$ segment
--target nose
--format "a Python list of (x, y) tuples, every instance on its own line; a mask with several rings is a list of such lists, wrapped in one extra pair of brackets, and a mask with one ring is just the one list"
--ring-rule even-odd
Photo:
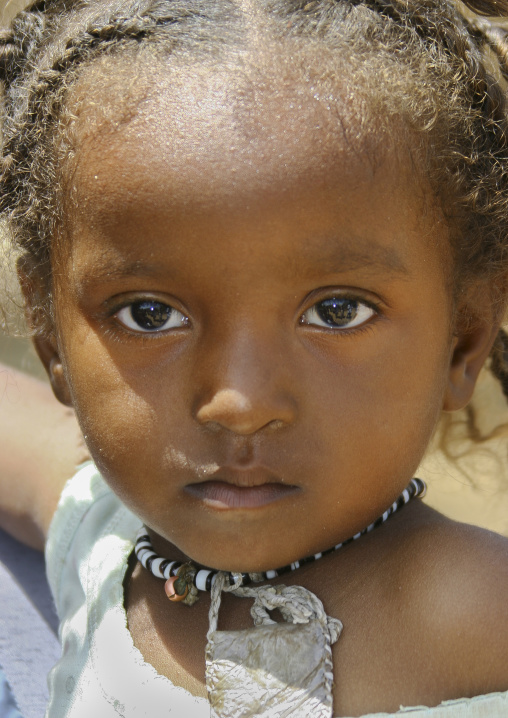
[(275, 429), (294, 423), (296, 416), (296, 397), (291, 389), (290, 364), (277, 342), (270, 342), (266, 336), (248, 336), (244, 334), (215, 342), (201, 367), (202, 388), (194, 415), (198, 422), (213, 429), (223, 428), (239, 435), (251, 435), (265, 428)]

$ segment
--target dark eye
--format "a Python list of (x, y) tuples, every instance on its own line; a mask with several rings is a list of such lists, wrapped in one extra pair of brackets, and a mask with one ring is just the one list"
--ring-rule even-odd
[(115, 316), (119, 322), (129, 329), (137, 332), (152, 333), (185, 326), (188, 324), (188, 320), (182, 313), (170, 306), (161, 302), (152, 300), (143, 300), (129, 304), (118, 311)]
[(346, 297), (331, 297), (315, 304), (302, 315), (301, 322), (305, 324), (335, 329), (348, 329), (361, 325), (370, 319), (375, 313), (374, 309), (361, 301), (357, 299)]

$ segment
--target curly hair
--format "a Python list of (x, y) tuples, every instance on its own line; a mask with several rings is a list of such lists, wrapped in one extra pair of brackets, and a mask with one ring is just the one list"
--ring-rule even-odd
[[(265, 35), (277, 40), (281, 55), (292, 41), (317, 52), (325, 48), (329, 74), (338, 76), (344, 69), (344, 55), (353, 62), (349, 72), (365, 91), (378, 100), (380, 117), (400, 117), (421, 149), (428, 178), (450, 224), (457, 286), (485, 279), (499, 289), (493, 299), (505, 307), (508, 270), (508, 125), (505, 86), (508, 75), (508, 46), (505, 30), (480, 16), (508, 16), (508, 0), (470, 0), (464, 4), (475, 13), (463, 12), (450, 0), (259, 0), (255, 7)], [(65, 160), (65, 109), (69, 91), (85, 67), (91, 68), (100, 57), (134, 56), (141, 48), (194, 61), (207, 54), (217, 63), (252, 40), (248, 0), (38, 0), (14, 18), (10, 28), (0, 33), (0, 77), (4, 86), (3, 121), (3, 155), (0, 168), (0, 212), (9, 227), (14, 243), (41, 275), (50, 279), (50, 242), (62, 218), (62, 165)], [(501, 330), (493, 348), (491, 367), (508, 398), (508, 336)]]

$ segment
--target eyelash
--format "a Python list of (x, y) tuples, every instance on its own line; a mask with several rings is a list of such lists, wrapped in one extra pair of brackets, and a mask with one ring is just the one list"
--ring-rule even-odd
[[(333, 289), (330, 294), (315, 302), (300, 316), (300, 324), (313, 330), (326, 332), (345, 337), (365, 331), (371, 330), (376, 319), (380, 318), (381, 312), (381, 304), (371, 299), (367, 300), (352, 293), (347, 292), (334, 294)], [(350, 323), (355, 321), (356, 316), (351, 318), (343, 325), (329, 323), (322, 317), (317, 316), (318, 321), (309, 321), (305, 319), (305, 315), (314, 313), (313, 320), (319, 311), (318, 307), (324, 305), (325, 313), (331, 307), (333, 312), (338, 308), (340, 316), (341, 310), (340, 303), (343, 302), (350, 305), (354, 304), (360, 313), (364, 315), (363, 319), (356, 324), (350, 325)]]
[(379, 314), (379, 309), (373, 302), (369, 302), (354, 296), (337, 294), (325, 298), (315, 303), (304, 312), (300, 318), (300, 323), (307, 326), (314, 327), (327, 331), (345, 333), (357, 332)]
[[(342, 294), (336, 294), (324, 298), (311, 305), (300, 317), (299, 321), (300, 325), (343, 335), (359, 332), (367, 328), (380, 312), (378, 305), (371, 301), (367, 301), (353, 295)], [(128, 333), (148, 338), (155, 337), (175, 329), (188, 327), (190, 323), (189, 319), (182, 312), (166, 302), (148, 298), (141, 298), (127, 303), (113, 309), (109, 313), (116, 321), (116, 325)], [(162, 322), (161, 326), (141, 327), (141, 317), (135, 318), (134, 314), (135, 310), (149, 312), (142, 318), (147, 319), (148, 325), (153, 320)], [(166, 323), (173, 321), (172, 325), (164, 327)], [(339, 318), (334, 320), (334, 315)], [(345, 324), (340, 323), (343, 319)]]
[[(112, 317), (116, 320), (116, 326), (122, 330), (130, 334), (148, 338), (152, 336), (156, 336), (174, 329), (184, 328), (189, 325), (189, 320), (182, 312), (171, 305), (165, 302), (159, 300), (147, 298), (142, 298), (132, 301), (126, 302), (122, 305), (113, 309), (108, 315)], [(164, 320), (161, 326), (155, 326), (143, 328), (140, 324), (141, 319), (139, 316), (137, 321), (133, 314), (136, 310), (143, 311), (149, 310), (145, 318), (156, 321)], [(174, 325), (167, 327), (163, 325), (174, 320)], [(161, 315), (167, 315), (165, 318)]]

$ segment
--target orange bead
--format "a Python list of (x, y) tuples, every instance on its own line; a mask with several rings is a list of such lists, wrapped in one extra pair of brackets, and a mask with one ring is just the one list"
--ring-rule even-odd
[(185, 591), (182, 595), (178, 594), (175, 587), (175, 583), (178, 579), (178, 576), (175, 576), (168, 579), (165, 584), (165, 590), (166, 594), (170, 600), (176, 602), (181, 601), (187, 596), (188, 592), (188, 586), (185, 587)]

